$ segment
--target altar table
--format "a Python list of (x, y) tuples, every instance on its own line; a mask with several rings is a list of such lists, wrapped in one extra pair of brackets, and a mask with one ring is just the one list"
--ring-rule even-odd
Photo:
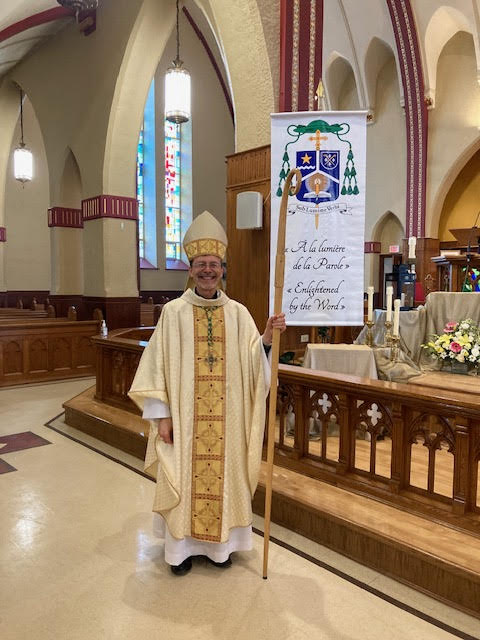
[(377, 372), (373, 350), (369, 347), (365, 345), (341, 344), (330, 344), (308, 344), (306, 350), (303, 365), (304, 367), (333, 373), (347, 374), (372, 379), (378, 379)]

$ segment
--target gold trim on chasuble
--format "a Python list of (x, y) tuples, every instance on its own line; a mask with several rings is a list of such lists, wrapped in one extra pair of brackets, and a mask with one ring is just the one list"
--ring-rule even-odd
[(226, 379), (225, 324), (223, 307), (205, 307), (193, 306), (194, 318), (194, 376), (195, 384), (194, 417), (192, 449), (192, 482), (191, 537), (212, 542), (221, 542), (223, 500)]

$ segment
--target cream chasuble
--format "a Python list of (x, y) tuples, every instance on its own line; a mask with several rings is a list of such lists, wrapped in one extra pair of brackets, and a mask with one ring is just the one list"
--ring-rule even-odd
[(144, 352), (129, 394), (142, 409), (145, 398), (155, 398), (169, 405), (173, 426), (173, 447), (158, 439), (156, 425), (151, 426), (144, 469), (158, 480), (153, 509), (164, 517), (171, 537), (180, 540), (187, 536), (207, 542), (226, 542), (231, 528), (251, 525), (251, 501), (258, 481), (265, 417), (265, 398), (267, 390), (263, 364), (264, 355), (261, 340), (253, 320), (244, 306), (228, 298), (222, 291), (217, 299), (204, 299), (188, 289), (181, 297), (165, 305), (157, 327)]

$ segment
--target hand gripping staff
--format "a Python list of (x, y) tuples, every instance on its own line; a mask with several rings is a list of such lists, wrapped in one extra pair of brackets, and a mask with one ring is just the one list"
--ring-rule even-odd
[[(272, 493), (272, 484), (276, 414), (280, 332), (279, 328), (274, 328), (272, 339), (272, 361), (270, 395), (269, 401), (267, 453), (267, 468), (265, 498), (264, 527), (263, 579), (267, 579)], [(285, 256), (285, 237), (288, 197), (297, 194), (300, 190), (302, 178), (301, 172), (297, 169), (292, 169), (287, 175), (283, 190), (279, 216), (275, 266), (274, 295), (274, 315), (280, 314), (282, 310), (282, 301), (284, 282)], [(294, 175), (296, 176), (296, 183), (294, 187), (290, 186)]]

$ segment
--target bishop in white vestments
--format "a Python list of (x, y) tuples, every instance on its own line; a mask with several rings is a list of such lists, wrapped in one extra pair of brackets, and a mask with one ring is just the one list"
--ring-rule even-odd
[(194, 220), (184, 239), (184, 247), (191, 264), (188, 287), (181, 297), (166, 304), (157, 326), (141, 359), (129, 395), (143, 409), (143, 417), (152, 420), (145, 462), (145, 470), (156, 477), (157, 482), (153, 510), (161, 515), (165, 523), (165, 559), (176, 575), (183, 575), (191, 569), (191, 556), (202, 555), (218, 566), (229, 566), (231, 552), (249, 550), (252, 546), (252, 516), (251, 501), (257, 485), (260, 466), (265, 419), (265, 400), (269, 385), (269, 368), (266, 355), (274, 327), (285, 329), (284, 315), (269, 317), (264, 334), (260, 336), (251, 315), (243, 305), (230, 299), (219, 288), (223, 272), (222, 263), (226, 252), (227, 240), (223, 228), (210, 213), (205, 212)]

